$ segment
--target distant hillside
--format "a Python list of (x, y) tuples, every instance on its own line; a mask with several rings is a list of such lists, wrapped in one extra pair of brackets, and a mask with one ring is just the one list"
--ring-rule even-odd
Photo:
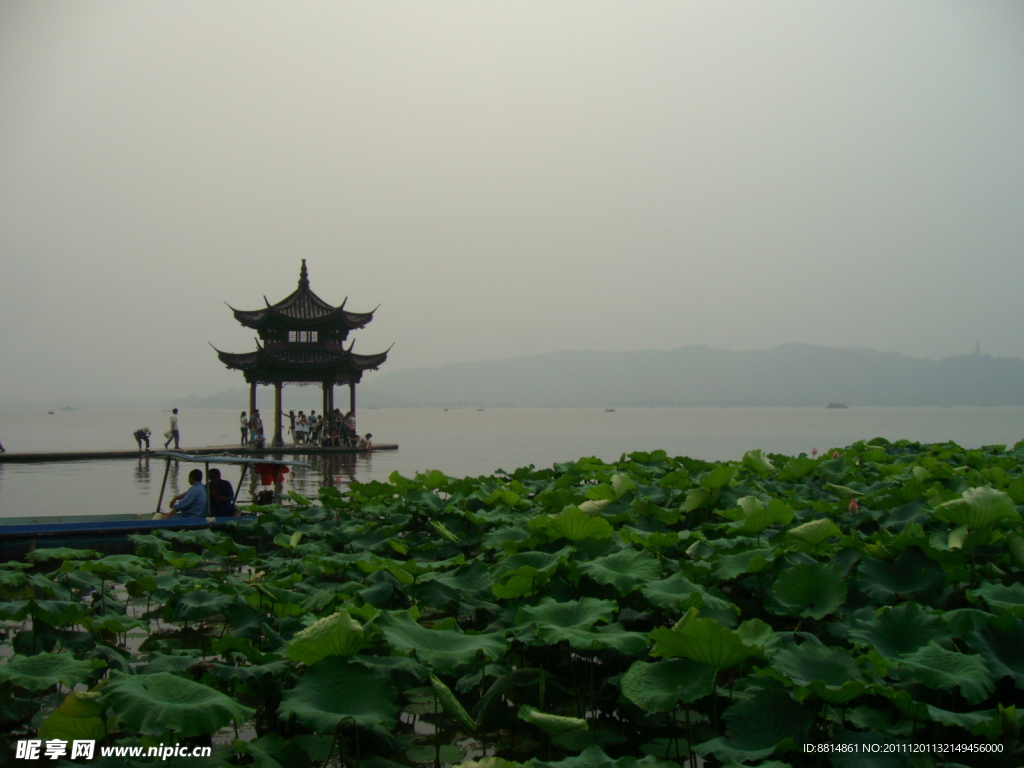
[(836, 348), (789, 343), (769, 350), (736, 352), (693, 345), (670, 351), (607, 352), (567, 351), (504, 360), (454, 363), (431, 368), (411, 368), (376, 375), (361, 391), (380, 405), (523, 407), (577, 406), (594, 407), (633, 406), (823, 406), (831, 401), (856, 406), (1024, 405), (1024, 360), (977, 354), (935, 361), (859, 348)]

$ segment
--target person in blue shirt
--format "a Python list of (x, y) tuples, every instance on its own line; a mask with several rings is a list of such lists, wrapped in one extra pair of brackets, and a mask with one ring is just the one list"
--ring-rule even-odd
[(241, 514), (234, 505), (234, 491), (230, 482), (222, 478), (220, 470), (212, 467), (209, 472), (209, 487), (211, 514), (216, 517), (226, 517), (237, 516)]
[(203, 470), (195, 469), (189, 473), (188, 479), (190, 484), (188, 491), (173, 498), (170, 503), (171, 510), (163, 517), (167, 519), (179, 515), (186, 518), (206, 518), (207, 492), (203, 482)]

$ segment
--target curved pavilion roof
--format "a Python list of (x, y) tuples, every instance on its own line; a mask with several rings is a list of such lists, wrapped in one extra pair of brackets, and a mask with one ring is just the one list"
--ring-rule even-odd
[(386, 361), (389, 350), (382, 353), (367, 355), (353, 353), (350, 346), (349, 350), (318, 347), (300, 348), (293, 347), (277, 348), (266, 348), (258, 345), (257, 350), (249, 353), (230, 353), (216, 350), (220, 360), (229, 368), (244, 371), (247, 380), (269, 383), (283, 378), (295, 382), (319, 381), (324, 371), (330, 371), (334, 381), (359, 381), (364, 371), (375, 370)]
[(351, 330), (364, 328), (373, 318), (375, 310), (367, 313), (354, 313), (344, 309), (347, 298), (337, 308), (318, 297), (310, 288), (305, 259), (303, 258), (297, 290), (273, 306), (268, 303), (264, 309), (249, 311), (235, 309), (229, 305), (236, 319), (244, 326), (259, 330), (269, 327), (343, 330), (345, 335)]

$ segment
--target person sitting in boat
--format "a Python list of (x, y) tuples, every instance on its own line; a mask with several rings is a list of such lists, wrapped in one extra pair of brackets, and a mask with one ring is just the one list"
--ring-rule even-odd
[(150, 449), (150, 444), (149, 440), (151, 432), (147, 426), (133, 432), (133, 437), (136, 439), (140, 453), (143, 452), (143, 442), (145, 442), (145, 449), (148, 453)]
[(221, 471), (212, 467), (209, 471), (209, 489), (211, 514), (216, 517), (226, 517), (237, 516), (241, 514), (234, 505), (234, 491), (230, 482), (222, 478)]
[(186, 518), (206, 518), (207, 492), (203, 482), (203, 472), (199, 469), (193, 469), (188, 476), (190, 487), (186, 492), (173, 498), (170, 503), (170, 511), (164, 515), (164, 519), (168, 519), (176, 515)]

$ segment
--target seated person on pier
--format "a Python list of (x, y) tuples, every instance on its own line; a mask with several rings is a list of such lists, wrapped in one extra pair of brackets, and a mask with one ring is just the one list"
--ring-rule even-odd
[(230, 482), (222, 478), (220, 470), (212, 467), (209, 471), (209, 483), (210, 505), (211, 514), (216, 517), (225, 517), (240, 516), (241, 512), (236, 509), (234, 502), (234, 491)]
[(372, 433), (367, 433), (364, 437), (360, 437), (356, 447), (360, 450), (371, 451), (373, 450), (372, 437)]
[(170, 503), (170, 511), (164, 515), (164, 520), (178, 515), (184, 518), (194, 518), (203, 519), (206, 515), (207, 493), (203, 481), (203, 470), (195, 469), (189, 473), (188, 478), (190, 485), (188, 491), (173, 498)]

